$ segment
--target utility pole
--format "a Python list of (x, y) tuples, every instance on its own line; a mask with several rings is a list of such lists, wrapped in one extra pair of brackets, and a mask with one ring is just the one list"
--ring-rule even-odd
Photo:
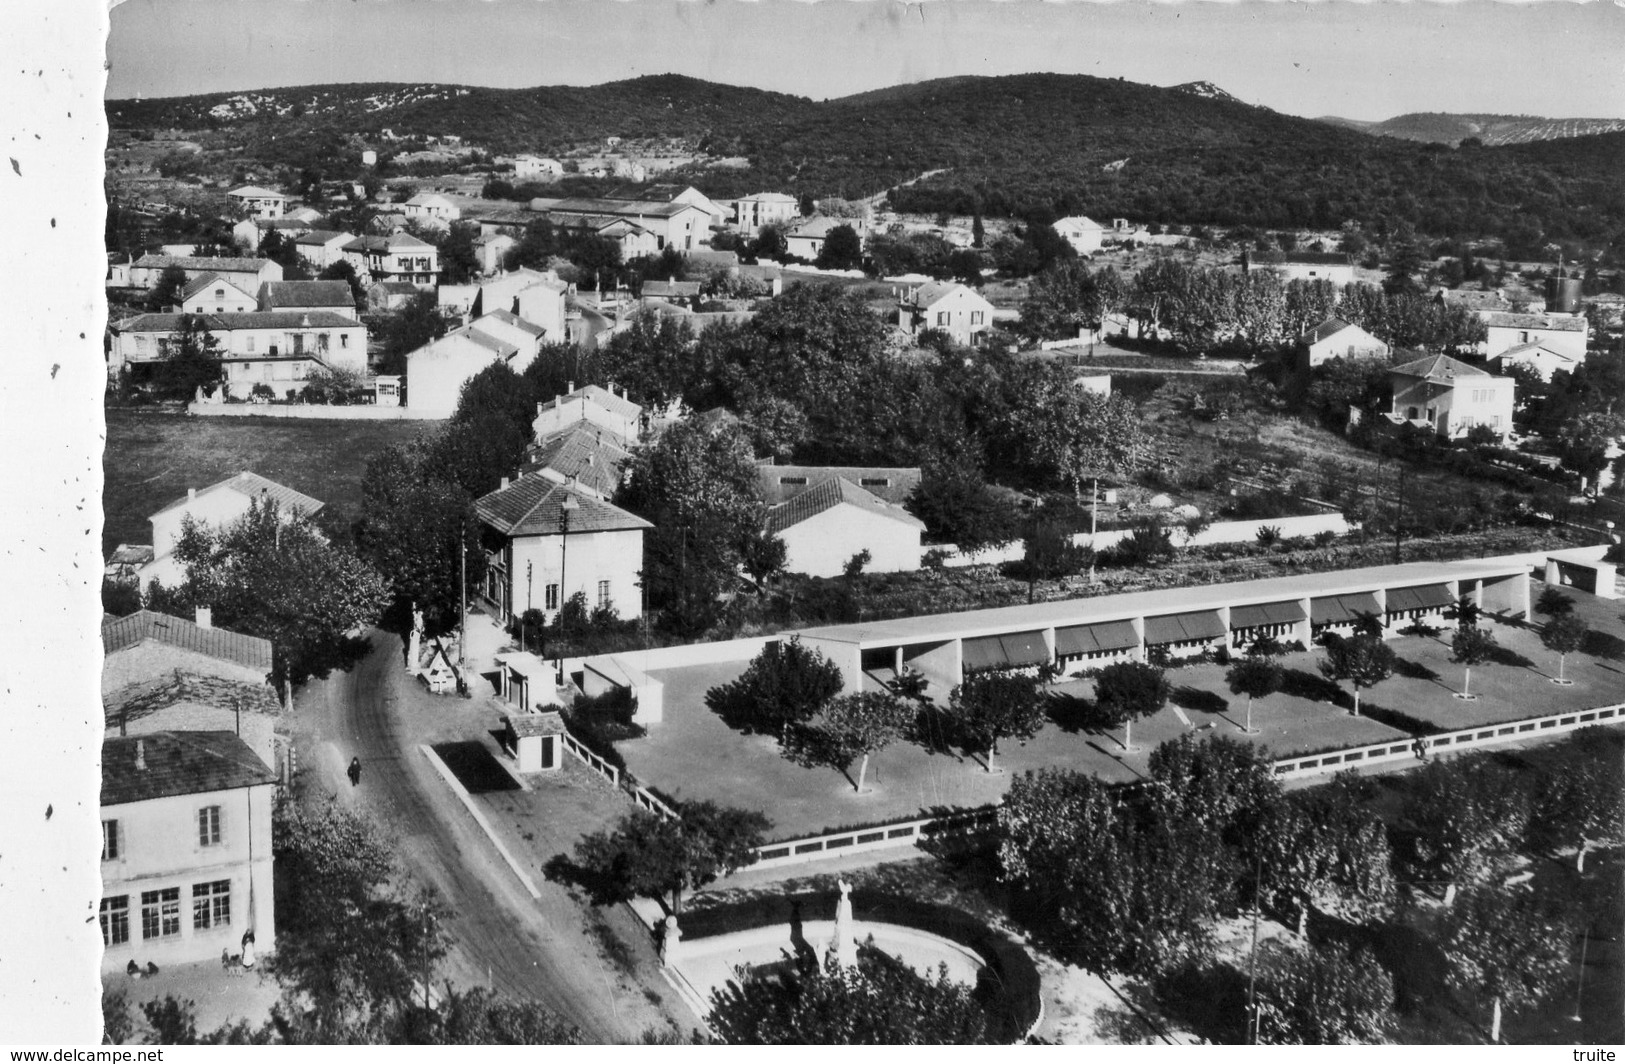
[(1396, 509), (1394, 527), (1394, 556), (1393, 561), (1396, 565), (1401, 563), (1402, 522), (1403, 516), (1405, 481), (1405, 472), (1403, 464), (1396, 462)]
[(528, 641), (526, 637), (525, 619), (532, 608), (533, 572), (533, 561), (527, 561), (527, 587), (526, 610), (521, 619), (522, 650), (528, 651)]
[(1096, 549), (1097, 519), (1099, 502), (1098, 483), (1098, 477), (1091, 479), (1090, 534), (1089, 546), (1091, 563), (1089, 573), (1089, 580), (1092, 585), (1096, 582)]
[(1256, 855), (1255, 874), (1255, 894), (1253, 910), (1251, 949), (1249, 959), (1248, 1006), (1248, 1044), (1257, 1044), (1259, 1034), (1258, 1015), (1256, 999), (1256, 958), (1258, 942), (1259, 918), (1261, 903), (1260, 890), (1262, 853)]
[(466, 585), (466, 536), (460, 540), (460, 615), (458, 676), (460, 688), (467, 694), (467, 686), (464, 674), (466, 666), (466, 632), (468, 619)]

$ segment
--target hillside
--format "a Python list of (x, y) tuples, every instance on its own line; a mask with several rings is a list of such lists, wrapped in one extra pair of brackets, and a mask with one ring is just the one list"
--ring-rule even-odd
[(1476, 138), (1489, 147), (1577, 137), (1625, 130), (1625, 119), (1548, 118), (1533, 116), (1478, 114), (1411, 113), (1378, 122), (1363, 122), (1328, 116), (1317, 120), (1361, 130), (1370, 134), (1414, 141), (1458, 145), (1463, 139)]
[[(854, 198), (877, 193), (928, 171), (942, 171), (893, 195), (903, 210), (1021, 216), (1073, 213), (1202, 224), (1334, 228), (1351, 219), (1380, 234), (1399, 222), (1438, 236), (1500, 236), (1524, 246), (1558, 238), (1617, 244), (1625, 234), (1625, 203), (1619, 193), (1620, 146), (1608, 141), (1575, 150), (1572, 140), (1460, 151), (1365, 133), (1244, 104), (1205, 82), (1166, 88), (1078, 75), (1037, 74), (1003, 77), (960, 77), (899, 86), (823, 102), (675, 76), (646, 77), (599, 86), (501, 90), (438, 85), (335, 85), (107, 104), (112, 127), (199, 129), (220, 157), (256, 158), (269, 166), (302, 167), (349, 155), (356, 136), (374, 141), (386, 127), (397, 135), (452, 134), (493, 152), (564, 151), (613, 137), (677, 141), (700, 162), (672, 175), (719, 197), (767, 189)], [(712, 168), (706, 162), (733, 155), (750, 160), (746, 169)]]

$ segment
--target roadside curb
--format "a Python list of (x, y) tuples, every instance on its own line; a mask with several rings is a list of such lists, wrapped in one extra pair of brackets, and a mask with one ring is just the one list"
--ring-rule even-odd
[(420, 744), (419, 748), (484, 832), (525, 889), (535, 901), (540, 899), (540, 892), (534, 881), (524, 870), (498, 836), (481, 810), (477, 808), (468, 792), (430, 746)]

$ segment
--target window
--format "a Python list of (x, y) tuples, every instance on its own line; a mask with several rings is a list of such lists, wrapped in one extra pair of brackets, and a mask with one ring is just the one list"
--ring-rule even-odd
[(231, 885), (229, 879), (211, 882), (194, 884), (192, 889), (193, 905), (193, 930), (203, 930), (213, 927), (230, 925), (230, 899)]
[(558, 609), (559, 601), (559, 584), (548, 584), (545, 589), (544, 608), (548, 610), (554, 610)]
[(220, 806), (207, 806), (199, 809), (198, 814), (198, 840), (200, 846), (211, 846), (218, 845), (221, 841), (220, 818)]
[(119, 859), (122, 854), (120, 843), (119, 821), (115, 819), (101, 821), (103, 844), (101, 860), (106, 861)]
[(890, 479), (881, 477), (871, 477), (869, 478), (860, 478), (860, 486), (867, 488), (870, 487), (886, 487), (890, 486)]
[(782, 485), (795, 486), (805, 486), (808, 482), (807, 477), (780, 477), (778, 482)]
[(984, 312), (979, 310), (970, 312), (970, 325), (975, 326), (984, 324)]
[(255, 337), (251, 335), (246, 337), (246, 353), (255, 353)]
[(346, 333), (339, 335), (341, 349), (342, 348), (348, 348), (350, 336)]
[(224, 300), (224, 288), (217, 288), (215, 292), (215, 298), (218, 300)]
[(599, 580), (597, 586), (598, 593), (597, 604), (600, 608), (609, 606), (611, 602), (610, 591), (610, 581), (606, 580)]
[(127, 895), (102, 898), (100, 905), (99, 917), (104, 947), (128, 943), (130, 934), (129, 917), (129, 899)]
[(144, 891), (141, 896), (142, 906), (142, 927), (144, 940), (178, 936), (180, 932), (180, 889), (176, 887), (155, 891)]
[(945, 311), (938, 311), (936, 318), (936, 324), (939, 326), (948, 326), (950, 323), (950, 313)]

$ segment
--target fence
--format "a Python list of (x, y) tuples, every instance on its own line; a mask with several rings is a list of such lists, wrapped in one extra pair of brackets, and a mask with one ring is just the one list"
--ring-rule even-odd
[(1625, 702), (1610, 706), (1500, 723), (1408, 739), (1401, 742), (1390, 742), (1350, 748), (1311, 756), (1282, 759), (1275, 762), (1275, 775), (1286, 778), (1299, 778), (1329, 771), (1339, 771), (1352, 766), (1399, 761), (1417, 757), (1418, 743), (1425, 743), (1427, 752), (1476, 748), (1543, 734), (1557, 734), (1607, 722), (1625, 722)]
[(590, 768), (596, 771), (629, 797), (639, 807), (671, 819), (679, 819), (678, 814), (668, 805), (636, 782), (632, 778), (583, 745), (566, 731), (562, 736), (565, 748)]
[(767, 844), (756, 849), (757, 859), (750, 868), (773, 868), (895, 846), (916, 845), (924, 838), (950, 830), (967, 831), (992, 822), (996, 815), (996, 809), (981, 809), (972, 811), (844, 830)]

